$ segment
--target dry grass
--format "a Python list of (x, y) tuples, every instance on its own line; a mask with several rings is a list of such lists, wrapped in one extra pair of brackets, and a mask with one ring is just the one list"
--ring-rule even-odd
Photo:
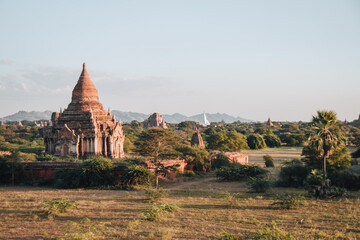
[[(246, 186), (244, 182), (218, 182), (212, 174), (205, 177), (182, 182), (164, 184), (163, 187), (170, 192), (169, 196), (161, 200), (162, 203), (175, 204), (180, 207), (178, 211), (172, 213), (160, 222), (145, 221), (142, 210), (149, 208), (152, 204), (143, 191), (97, 190), (59, 190), (48, 188), (22, 187), (0, 187), (0, 239), (215, 239), (225, 232), (248, 239), (255, 234), (263, 233), (268, 226), (275, 226), (282, 232), (291, 234), (296, 239), (360, 239), (360, 192), (354, 193), (352, 199), (330, 200), (323, 200), (307, 199), (308, 206), (293, 210), (280, 210), (271, 206), (271, 198), (278, 193), (305, 193), (301, 189), (275, 188), (265, 195), (248, 194)], [(45, 216), (46, 208), (43, 204), (47, 199), (64, 198), (76, 201), (79, 208), (65, 213), (60, 213), (52, 219)], [(240, 198), (235, 201), (229, 201), (227, 192), (240, 193)]]
[[(170, 196), (161, 201), (178, 205), (181, 209), (160, 222), (149, 222), (144, 219), (141, 212), (152, 204), (142, 192), (130, 192), (111, 190), (58, 190), (42, 188), (1, 188), (0, 201), (0, 239), (49, 239), (53, 238), (78, 239), (205, 239), (218, 236), (225, 231), (239, 236), (243, 236), (263, 230), (268, 225), (275, 223), (279, 229), (289, 233), (299, 239), (314, 239), (317, 235), (329, 239), (336, 237), (340, 239), (360, 239), (360, 202), (359, 198), (338, 200), (307, 200), (309, 205), (295, 210), (281, 210), (271, 207), (271, 195), (284, 189), (277, 189), (265, 196), (247, 194), (243, 183), (220, 183), (211, 178), (204, 178), (209, 181), (197, 180), (198, 184), (179, 186), (175, 189), (171, 186)], [(69, 212), (60, 214), (52, 219), (45, 216), (46, 209), (43, 205), (44, 200), (62, 197), (77, 201), (79, 208)], [(230, 203), (224, 196), (225, 190), (243, 193), (235, 205)], [(299, 190), (285, 189), (290, 192), (299, 192)]]

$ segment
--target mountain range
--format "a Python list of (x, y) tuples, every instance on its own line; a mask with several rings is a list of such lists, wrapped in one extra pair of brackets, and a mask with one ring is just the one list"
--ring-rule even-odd
[[(52, 112), (48, 110), (43, 112), (37, 111), (29, 111), (31, 112), (24, 111), (20, 111), (14, 114), (6, 116), (0, 119), (0, 121), (21, 121), (26, 120), (30, 121), (41, 120), (50, 120)], [(141, 122), (148, 118), (152, 114), (148, 114), (133, 112), (126, 112), (115, 110), (111, 111), (117, 119), (120, 118), (122, 122), (130, 122), (134, 120)], [(170, 123), (179, 123), (184, 121), (188, 121), (203, 122), (204, 120), (203, 113), (191, 116), (186, 116), (179, 113), (168, 115), (170, 114), (164, 114), (162, 115), (165, 120)], [(207, 119), (211, 122), (219, 122), (223, 120), (227, 123), (231, 123), (237, 121), (245, 122), (249, 122), (252, 120), (245, 119), (240, 117), (236, 117), (223, 113), (216, 113), (212, 114), (210, 113), (206, 113)]]

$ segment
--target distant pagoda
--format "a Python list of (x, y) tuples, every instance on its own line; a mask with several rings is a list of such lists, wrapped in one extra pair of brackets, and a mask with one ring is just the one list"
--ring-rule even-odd
[(267, 125), (271, 127), (274, 126), (274, 125), (271, 120), (270, 117), (269, 117), (267, 121)]
[(124, 157), (124, 152), (123, 148), (125, 137), (120, 120), (116, 122), (115, 115), (111, 116), (110, 109), (106, 112), (99, 101), (98, 92), (87, 71), (84, 62), (82, 72), (76, 85), (72, 93), (72, 101), (64, 111), (57, 112), (53, 112), (49, 126), (44, 128), (45, 153), (60, 156), (68, 155), (76, 157), (81, 157), (89, 155), (102, 156), (113, 158), (120, 158)]

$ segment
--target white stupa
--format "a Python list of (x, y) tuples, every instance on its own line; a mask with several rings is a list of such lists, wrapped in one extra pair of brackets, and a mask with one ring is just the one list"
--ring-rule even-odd
[(210, 125), (210, 123), (207, 119), (205, 112), (203, 114), (204, 117), (203, 122), (204, 120), (203, 125), (206, 126)]

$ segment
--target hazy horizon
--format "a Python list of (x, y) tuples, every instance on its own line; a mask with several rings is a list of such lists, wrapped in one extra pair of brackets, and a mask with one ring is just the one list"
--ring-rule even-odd
[(269, 116), (274, 121), (309, 121), (318, 109), (334, 110), (341, 121), (358, 119), (360, 102), (360, 2), (356, 1), (260, 1), (107, 1), (16, 1), (2, 0), (0, 4), (0, 29), (3, 36), (0, 46), (0, 118), (22, 110), (31, 111), (57, 110), (67, 107), (71, 99), (71, 92), (80, 76), (83, 61), (87, 63), (88, 72), (98, 90), (100, 101), (106, 109), (146, 113), (158, 112), (162, 114), (180, 113), (189, 116), (203, 112), (212, 113), (223, 113), (256, 121), (266, 121)]

